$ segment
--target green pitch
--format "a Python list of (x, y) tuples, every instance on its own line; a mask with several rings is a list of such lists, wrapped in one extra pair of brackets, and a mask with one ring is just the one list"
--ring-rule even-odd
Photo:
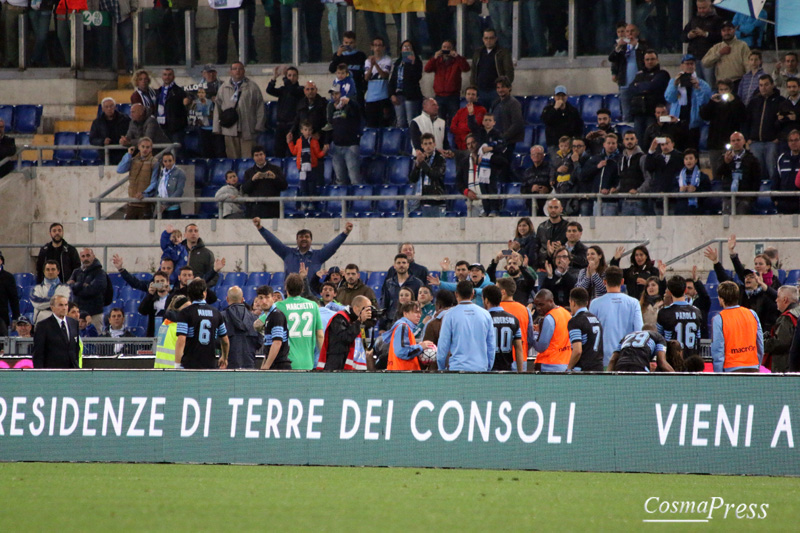
[[(554, 529), (573, 530), (731, 530), (796, 531), (797, 497), (800, 479), (790, 478), (573, 473), (510, 471), (303, 467), (169, 465), (0, 463), (0, 522), (3, 531), (199, 531), (270, 530), (403, 531), (438, 530), (485, 531)], [(645, 501), (653, 496), (669, 502), (724, 500), (723, 508), (716, 509), (710, 522), (694, 524), (646, 524), (645, 519), (704, 519), (708, 513), (670, 515), (644, 512)], [(765, 519), (734, 518), (737, 504), (768, 504)], [(723, 518), (724, 507), (731, 504), (727, 518)]]

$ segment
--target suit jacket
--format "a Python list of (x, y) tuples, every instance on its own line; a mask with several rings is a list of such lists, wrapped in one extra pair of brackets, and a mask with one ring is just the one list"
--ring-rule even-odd
[(45, 368), (64, 369), (79, 368), (79, 322), (70, 317), (66, 317), (69, 336), (69, 341), (65, 338), (56, 317), (52, 315), (36, 325), (34, 337), (34, 353), (33, 358), (34, 368)]

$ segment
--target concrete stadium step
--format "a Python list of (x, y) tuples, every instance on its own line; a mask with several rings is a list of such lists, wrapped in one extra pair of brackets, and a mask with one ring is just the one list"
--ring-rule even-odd
[(97, 116), (98, 110), (97, 106), (91, 105), (76, 105), (75, 108), (75, 120), (84, 121), (93, 121)]
[(78, 132), (89, 131), (91, 128), (92, 120), (58, 120), (55, 122), (54, 133), (67, 131), (68, 132)]
[[(34, 134), (32, 142), (22, 143), (20, 144), (28, 144), (34, 146), (39, 146), (54, 145), (54, 134)], [(31, 151), (23, 151), (22, 156), (23, 160), (36, 161), (38, 157), (37, 151)], [(45, 160), (49, 160), (53, 158), (53, 150), (42, 150), (42, 158)]]
[(132, 90), (130, 89), (119, 89), (115, 90), (108, 90), (98, 91), (97, 103), (101, 103), (104, 98), (109, 97), (114, 99), (118, 103), (129, 103)]
[(132, 80), (132, 76), (126, 74), (124, 75), (118, 75), (117, 82), (117, 90), (123, 90), (132, 91), (133, 87)]

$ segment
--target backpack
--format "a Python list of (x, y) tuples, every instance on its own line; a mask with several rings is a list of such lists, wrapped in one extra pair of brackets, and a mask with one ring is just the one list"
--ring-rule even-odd
[(106, 272), (106, 286), (104, 295), (103, 306), (111, 305), (114, 299), (114, 288), (111, 279)]

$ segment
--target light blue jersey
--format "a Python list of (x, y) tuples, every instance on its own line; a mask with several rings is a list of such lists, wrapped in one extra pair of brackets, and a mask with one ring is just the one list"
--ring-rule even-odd
[(623, 338), (630, 333), (643, 330), (643, 321), (640, 304), (637, 300), (623, 293), (610, 292), (591, 301), (589, 308), (589, 312), (595, 315), (601, 323), (603, 334), (603, 365), (607, 366), (614, 352)]

